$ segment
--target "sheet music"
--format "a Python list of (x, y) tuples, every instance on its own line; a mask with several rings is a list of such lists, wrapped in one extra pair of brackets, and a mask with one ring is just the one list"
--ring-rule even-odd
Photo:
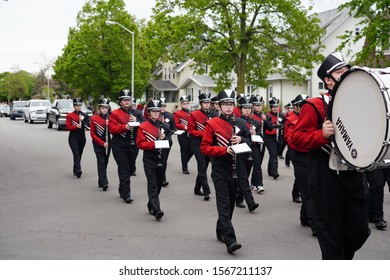
[(251, 148), (245, 143), (239, 143), (241, 144), (232, 145), (231, 147), (236, 154), (244, 153), (248, 152), (252, 152)]
[(264, 143), (263, 138), (259, 135), (251, 135), (251, 138), (252, 142), (260, 143)]
[(169, 141), (167, 140), (158, 140), (154, 141), (155, 145), (155, 149), (158, 149), (169, 148)]

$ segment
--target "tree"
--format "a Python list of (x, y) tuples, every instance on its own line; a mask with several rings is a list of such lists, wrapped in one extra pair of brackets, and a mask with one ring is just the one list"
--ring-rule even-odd
[(258, 87), (265, 87), (267, 74), (278, 72), (297, 82), (302, 81), (312, 68), (314, 62), (318, 62), (323, 58), (319, 51), (321, 47), (321, 37), (323, 32), (319, 26), (317, 18), (307, 16), (308, 10), (304, 9), (299, 0), (220, 0), (216, 1), (196, 0), (157, 0), (148, 33), (153, 44), (168, 51), (165, 58), (174, 61), (184, 61), (192, 57), (196, 62), (194, 70), (200, 74), (205, 73), (207, 68), (211, 71), (207, 73), (216, 80), (218, 89), (229, 88), (233, 80), (232, 71), (237, 75), (237, 92), (244, 92), (245, 84), (249, 83)]
[(385, 58), (384, 52), (390, 49), (390, 0), (351, 0), (340, 6), (339, 9), (348, 8), (350, 9), (350, 15), (352, 15), (356, 18), (362, 18), (360, 24), (364, 26), (363, 28), (357, 36), (351, 31), (347, 32), (341, 37), (342, 43), (339, 48), (340, 49), (355, 43), (365, 36), (365, 41), (363, 49), (358, 53), (356, 55), (354, 64), (372, 67), (386, 67), (390, 66), (390, 60)]
[(5, 72), (0, 74), (0, 101), (4, 101), (23, 100), (30, 99), (33, 94), (33, 87), (36, 77), (32, 74), (22, 70), (18, 70), (15, 72)]
[(68, 42), (64, 49), (62, 54), (56, 61), (53, 67), (56, 73), (54, 77), (58, 80), (63, 92), (72, 94), (86, 98), (91, 96), (96, 102), (101, 95), (107, 96), (114, 100), (121, 89), (131, 88), (131, 47), (132, 35), (118, 26), (110, 26), (106, 25), (106, 20), (116, 21), (135, 33), (135, 81), (134, 85), (136, 98), (142, 96), (145, 88), (149, 82), (150, 65), (145, 65), (139, 53), (139, 44), (137, 40), (138, 29), (134, 18), (125, 11), (125, 3), (121, 0), (111, 0), (107, 1), (95, 0), (89, 0), (77, 15), (77, 27), (69, 29)]

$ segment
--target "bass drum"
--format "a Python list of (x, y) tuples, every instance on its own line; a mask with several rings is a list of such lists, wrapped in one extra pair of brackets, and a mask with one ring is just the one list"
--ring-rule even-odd
[(349, 167), (360, 171), (364, 171), (382, 167), (390, 166), (390, 128), (389, 124), (390, 112), (390, 101), (389, 97), (390, 77), (390, 72), (389, 68), (376, 70), (356, 67), (345, 73), (341, 78), (340, 82), (336, 84), (333, 98), (330, 103), (330, 118), (335, 128), (335, 132), (332, 143), (335, 150), (336, 155), (340, 158), (341, 162)]

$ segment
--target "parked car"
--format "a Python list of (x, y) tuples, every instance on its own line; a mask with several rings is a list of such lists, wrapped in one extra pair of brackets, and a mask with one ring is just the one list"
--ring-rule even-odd
[[(66, 118), (67, 114), (73, 111), (74, 111), (73, 103), (73, 99), (59, 99), (54, 101), (53, 105), (47, 112), (47, 118), (48, 128), (51, 129), (54, 123), (56, 125), (57, 129), (57, 130), (61, 130), (65, 127), (66, 123)], [(82, 108), (82, 112), (87, 113), (89, 117), (91, 117), (93, 113), (90, 109), (89, 110), (83, 102)]]
[(0, 107), (0, 117), (6, 116), (6, 117), (10, 115), (10, 108), (8, 104), (1, 104)]
[(46, 100), (44, 100), (32, 99), (31, 101), (30, 99), (24, 109), (23, 116), (25, 122), (29, 122), (31, 124), (35, 122), (33, 121), (42, 121), (46, 123), (47, 121), (46, 115), (48, 110), (51, 106), (52, 105), (50, 101)]
[(27, 106), (28, 101), (13, 101), (10, 108), (10, 118), (11, 120), (15, 120), (17, 118), (22, 118), (23, 116), (24, 109), (26, 104)]

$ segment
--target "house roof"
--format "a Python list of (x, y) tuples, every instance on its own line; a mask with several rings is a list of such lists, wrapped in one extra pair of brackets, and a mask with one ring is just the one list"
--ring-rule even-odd
[(320, 27), (326, 31), (326, 35), (322, 38), (324, 39), (327, 38), (330, 34), (338, 28), (350, 17), (348, 9), (344, 9), (340, 12), (337, 7), (336, 9), (334, 9), (319, 13), (317, 15), (320, 21)]
[(177, 86), (170, 81), (168, 80), (150, 80), (150, 83), (156, 90), (161, 92), (166, 91), (176, 91), (178, 90)]
[(157, 67), (152, 73), (153, 76), (160, 76), (160, 75), (162, 72), (162, 66), (160, 63)]
[(192, 59), (191, 59), (183, 63), (181, 63), (181, 62), (176, 65), (171, 71), (172, 73), (176, 72), (180, 72), (181, 71), (193, 61)]
[(185, 80), (181, 84), (178, 88), (180, 89), (183, 88), (191, 82), (193, 82), (200, 86), (201, 87), (216, 87), (216, 83), (215, 82), (210, 76), (206, 75), (192, 75), (194, 76), (190, 76)]

